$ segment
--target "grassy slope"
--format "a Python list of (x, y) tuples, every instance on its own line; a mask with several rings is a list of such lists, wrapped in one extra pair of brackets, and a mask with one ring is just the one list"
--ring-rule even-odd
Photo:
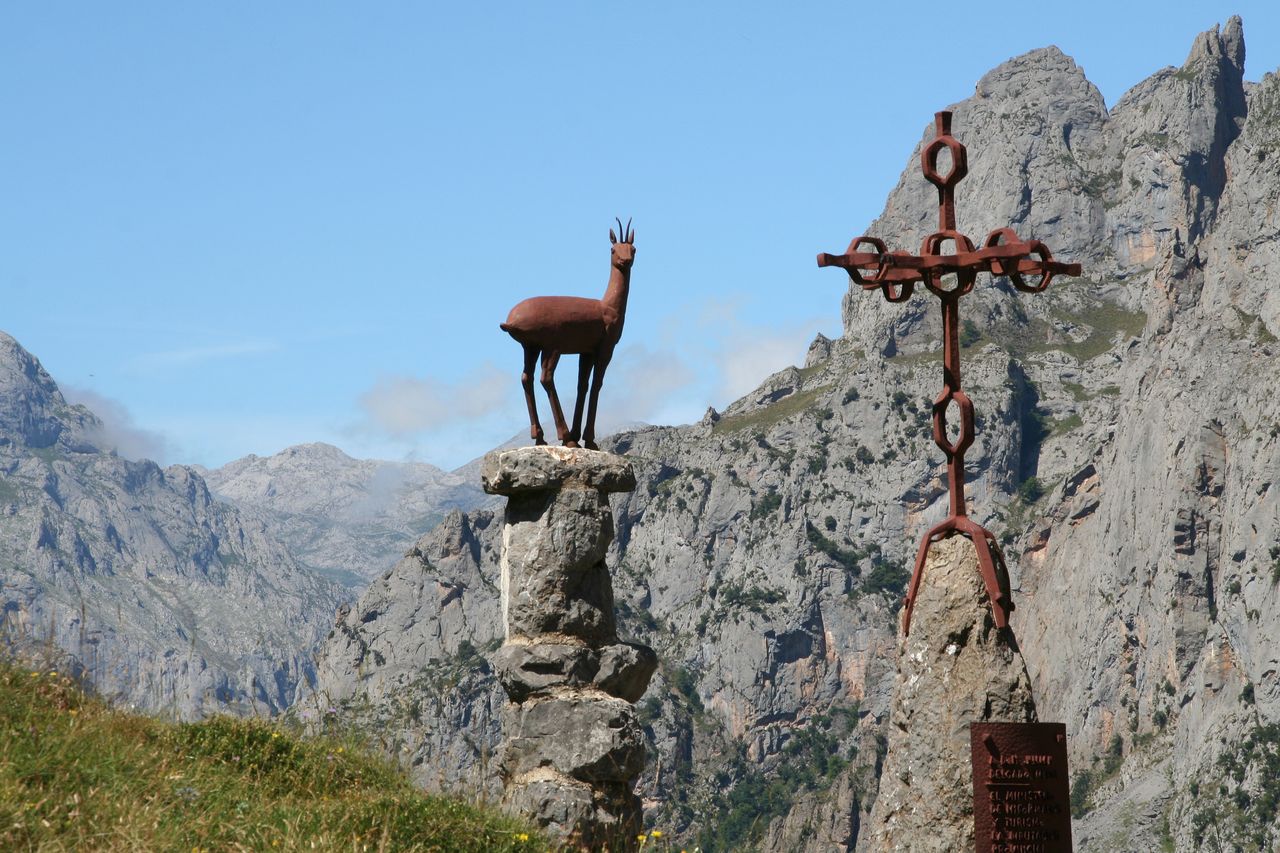
[(394, 766), (337, 740), (301, 738), (270, 723), (221, 717), (194, 724), (174, 724), (117, 711), (85, 695), (65, 677), (52, 672), (35, 672), (0, 663), (0, 850), (210, 851), (214, 850), (473, 851), (546, 851), (548, 843), (523, 824), (480, 807), (420, 793)]

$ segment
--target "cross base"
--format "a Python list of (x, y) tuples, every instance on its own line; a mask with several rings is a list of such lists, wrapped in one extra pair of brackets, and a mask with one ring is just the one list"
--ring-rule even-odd
[(925, 563), (931, 544), (956, 535), (964, 535), (974, 543), (981, 575), (989, 597), (996, 628), (1006, 628), (1008, 624), (1008, 614), (1014, 607), (1008, 587), (1008, 571), (999, 547), (993, 534), (964, 515), (952, 515), (928, 531), (921, 540), (908, 590), (904, 600), (903, 635), (908, 637), (913, 606), (923, 577)]

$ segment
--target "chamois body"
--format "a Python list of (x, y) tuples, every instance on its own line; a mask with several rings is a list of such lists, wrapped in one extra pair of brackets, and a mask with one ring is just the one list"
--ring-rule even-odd
[[(531, 436), (539, 446), (546, 443), (537, 413), (533, 389), (533, 368), (541, 355), (541, 383), (546, 391), (556, 423), (558, 439), (566, 446), (577, 447), (580, 435), (588, 449), (596, 449), (594, 432), (599, 391), (607, 368), (623, 330), (629, 286), (630, 271), (634, 258), (634, 232), (618, 223), (623, 236), (620, 241), (611, 229), (609, 234), (612, 245), (609, 283), (602, 299), (565, 296), (532, 297), (517, 304), (500, 327), (524, 348), (524, 367), (521, 378), (531, 423)], [(562, 354), (579, 354), (579, 375), (572, 429), (566, 425), (554, 383), (554, 371)], [(582, 422), (584, 403), (587, 409), (585, 427)]]
[[(532, 297), (516, 305), (501, 328), (522, 344), (545, 344), (554, 340), (561, 354), (595, 353), (604, 338), (612, 337), (615, 343), (620, 336), (621, 324), (615, 313), (605, 308), (601, 300), (580, 297), (558, 296), (554, 297)], [(540, 324), (538, 319), (549, 316), (557, 318), (550, 324)]]

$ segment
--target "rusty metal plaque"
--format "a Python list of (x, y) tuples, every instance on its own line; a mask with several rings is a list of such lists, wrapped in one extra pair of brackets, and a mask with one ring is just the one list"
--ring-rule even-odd
[(1060, 723), (975, 723), (970, 726), (974, 793), (975, 853), (1068, 853), (1072, 852), (1068, 771), (1065, 725)]

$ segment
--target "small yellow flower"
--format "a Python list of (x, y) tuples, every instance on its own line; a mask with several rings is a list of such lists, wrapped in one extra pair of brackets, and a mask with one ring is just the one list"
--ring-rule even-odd
[(653, 838), (659, 838), (663, 835), (661, 831), (655, 829), (650, 833)]
[(530, 839), (527, 833), (519, 833), (516, 837), (518, 841), (522, 842), (526, 842)]
[(642, 847), (647, 841), (647, 837), (645, 834), (641, 834), (637, 836), (637, 840)]
[(338, 747), (337, 752), (341, 754), (342, 753), (344, 752), (344, 748), (342, 747)]
[(280, 733), (278, 732), (272, 732), (272, 738), (275, 739), (280, 737)]

